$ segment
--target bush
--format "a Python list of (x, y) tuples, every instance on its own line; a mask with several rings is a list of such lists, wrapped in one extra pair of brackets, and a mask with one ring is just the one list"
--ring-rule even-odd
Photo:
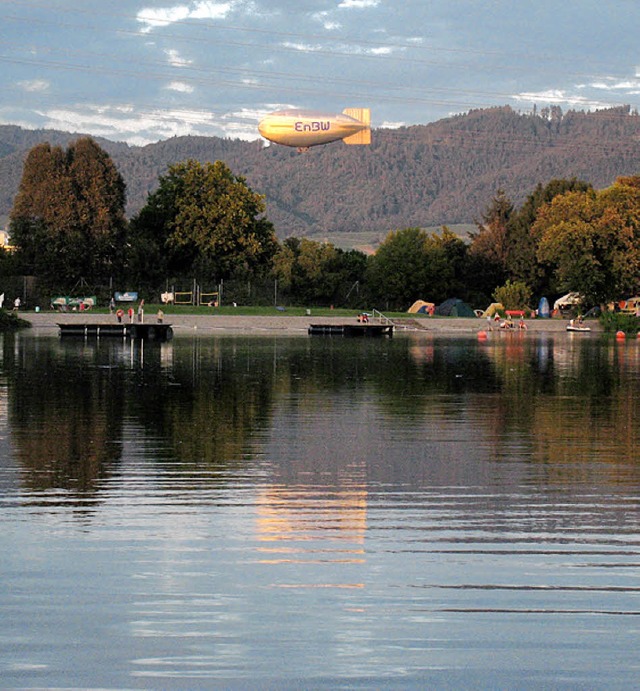
[(622, 331), (628, 334), (636, 334), (640, 329), (640, 319), (633, 314), (618, 312), (612, 312), (608, 311), (602, 313), (599, 319), (601, 325), (606, 333), (614, 333), (618, 331)]
[(16, 314), (7, 311), (3, 309), (0, 309), (0, 331), (13, 331), (24, 328), (30, 328), (31, 324), (27, 321), (19, 318)]
[(504, 286), (497, 288), (493, 295), (494, 299), (501, 304), (508, 310), (513, 310), (526, 309), (530, 303), (531, 299), (531, 290), (525, 283), (518, 281), (511, 282), (510, 280), (507, 280)]

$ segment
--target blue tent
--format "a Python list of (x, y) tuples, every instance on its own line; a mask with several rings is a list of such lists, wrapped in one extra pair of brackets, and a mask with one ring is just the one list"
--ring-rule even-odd
[(543, 318), (550, 318), (550, 312), (549, 305), (548, 301), (546, 297), (542, 297), (539, 302), (538, 307), (538, 317)]

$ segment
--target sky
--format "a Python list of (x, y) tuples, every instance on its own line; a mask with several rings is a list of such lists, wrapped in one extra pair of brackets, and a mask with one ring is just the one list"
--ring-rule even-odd
[(181, 135), (203, 135), (258, 140), (257, 123), (264, 114), (284, 108), (299, 107), (338, 113), (346, 107), (370, 107), (373, 128), (423, 124), (477, 108), (506, 105), (523, 112), (559, 104), (562, 109), (590, 110), (628, 104), (636, 108), (640, 102), (640, 4), (635, 0), (504, 0), (144, 0), (80, 1), (53, 0), (0, 0), (0, 123), (30, 128), (52, 128), (141, 145)]

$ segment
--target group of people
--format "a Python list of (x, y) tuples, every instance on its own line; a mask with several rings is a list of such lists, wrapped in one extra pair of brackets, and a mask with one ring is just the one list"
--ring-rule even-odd
[[(118, 323), (122, 323), (126, 313), (122, 307), (117, 308), (117, 306), (114, 298), (112, 297), (109, 304), (109, 309), (111, 314), (115, 313)], [(137, 309), (137, 323), (144, 323), (144, 312), (145, 302), (143, 298), (139, 303)], [(134, 323), (134, 310), (133, 306), (130, 306), (127, 311), (127, 315), (130, 323)], [(156, 315), (158, 323), (163, 323), (164, 315), (163, 309), (158, 309), (157, 315)]]
[[(505, 330), (515, 330), (516, 328), (520, 330), (526, 330), (527, 326), (524, 320), (524, 315), (521, 314), (516, 327), (516, 322), (515, 324), (510, 314), (503, 320), (497, 312), (494, 317), (494, 321), (499, 323), (498, 328)], [(491, 317), (487, 317), (487, 321), (491, 321)]]
[[(116, 303), (114, 298), (112, 297), (109, 304), (110, 313), (115, 313), (118, 322), (121, 323), (125, 315), (124, 309), (120, 307), (116, 309)], [(143, 323), (144, 319), (144, 300), (140, 300), (137, 310), (137, 319), (138, 323)], [(130, 323), (133, 323), (134, 319), (134, 308), (132, 306), (128, 308), (127, 313)]]

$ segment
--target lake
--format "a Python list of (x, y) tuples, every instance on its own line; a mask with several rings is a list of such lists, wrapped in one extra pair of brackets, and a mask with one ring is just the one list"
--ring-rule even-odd
[(491, 334), (487, 342), (426, 334), (382, 339), (178, 334), (169, 344), (135, 344), (115, 340), (86, 341), (26, 333), (0, 336), (0, 676), (2, 688), (167, 689), (218, 688), (638, 688), (640, 675), (640, 342), (619, 343), (597, 335)]

